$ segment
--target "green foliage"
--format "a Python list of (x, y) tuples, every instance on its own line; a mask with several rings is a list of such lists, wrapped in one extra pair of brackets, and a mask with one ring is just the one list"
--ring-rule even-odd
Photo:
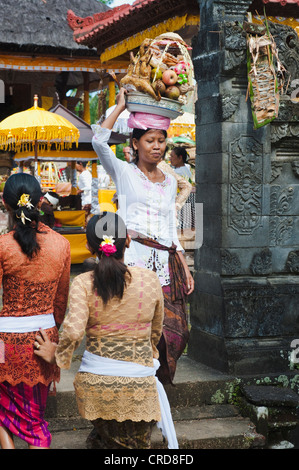
[(89, 102), (90, 110), (90, 122), (91, 124), (95, 124), (98, 120), (99, 119), (98, 112), (98, 98), (97, 94), (92, 95), (94, 96), (90, 96)]
[(110, 6), (112, 4), (113, 0), (97, 0), (100, 2), (108, 6)]

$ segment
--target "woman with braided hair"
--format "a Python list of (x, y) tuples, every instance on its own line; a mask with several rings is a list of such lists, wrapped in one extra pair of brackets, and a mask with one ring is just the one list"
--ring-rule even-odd
[(34, 354), (34, 342), (37, 331), (44, 328), (52, 342), (58, 342), (58, 330), (63, 320), (67, 306), (70, 272), (70, 246), (67, 240), (40, 222), (38, 208), (42, 194), (39, 183), (34, 176), (20, 172), (9, 177), (4, 187), (3, 198), (5, 206), (9, 213), (11, 231), (0, 237), (0, 279), (3, 289), (3, 307), (0, 313), (0, 444), (2, 448), (14, 448), (14, 435), (25, 440), (30, 448), (50, 448), (51, 436), (44, 415), (49, 388), (52, 382), (59, 381), (60, 373), (57, 366), (48, 364)]

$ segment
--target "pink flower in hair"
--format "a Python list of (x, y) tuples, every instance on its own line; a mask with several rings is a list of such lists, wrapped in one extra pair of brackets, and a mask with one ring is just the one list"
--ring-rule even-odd
[(105, 236), (103, 237), (104, 241), (100, 244), (99, 250), (105, 252), (103, 253), (107, 256), (110, 256), (116, 252), (117, 250), (114, 244), (114, 238), (111, 236)]

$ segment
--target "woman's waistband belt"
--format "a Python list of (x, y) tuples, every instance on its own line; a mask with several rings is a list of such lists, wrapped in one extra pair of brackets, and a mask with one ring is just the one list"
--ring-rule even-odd
[(37, 331), (42, 328), (42, 329), (46, 329), (54, 327), (56, 325), (53, 313), (49, 314), (44, 314), (31, 316), (15, 317), (0, 317), (0, 332), (7, 333), (23, 333)]

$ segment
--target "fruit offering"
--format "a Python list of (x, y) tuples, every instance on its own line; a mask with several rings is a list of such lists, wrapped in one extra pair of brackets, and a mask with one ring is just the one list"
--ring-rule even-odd
[(131, 53), (130, 63), (127, 74), (120, 80), (120, 85), (124, 87), (129, 91), (136, 91), (148, 94), (157, 101), (160, 101), (162, 97), (180, 101), (181, 104), (186, 104), (188, 100), (188, 93), (194, 89), (193, 82), (193, 68), (187, 45), (179, 35), (175, 33), (165, 33), (154, 39), (145, 39), (141, 45), (139, 51), (135, 56)]

